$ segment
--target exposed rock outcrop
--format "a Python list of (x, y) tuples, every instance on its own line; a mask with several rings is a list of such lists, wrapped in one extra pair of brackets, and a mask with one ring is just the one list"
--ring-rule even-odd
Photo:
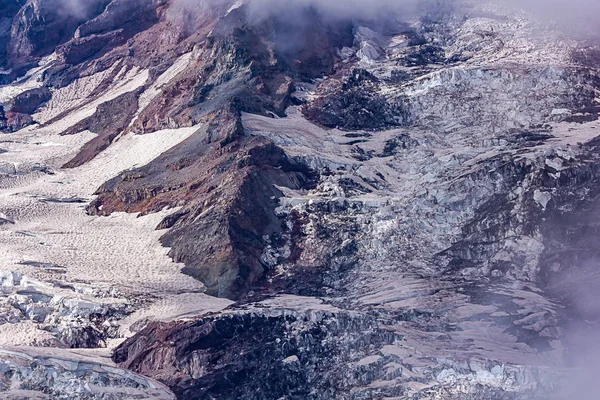
[(31, 115), (42, 105), (51, 98), (51, 91), (47, 88), (43, 87), (41, 88), (31, 89), (21, 93), (12, 99), (9, 105), (9, 111), (16, 113), (27, 114)]
[(231, 298), (242, 298), (251, 287), (265, 277), (266, 268), (260, 261), (266, 237), (280, 234), (282, 221), (274, 213), (281, 192), (275, 186), (298, 189), (310, 187), (313, 177), (310, 169), (289, 159), (283, 151), (265, 139), (244, 136), (239, 111), (233, 107), (218, 114), (209, 126), (207, 132), (199, 132), (149, 165), (138, 170), (125, 172), (99, 189), (97, 199), (90, 205), (89, 212), (108, 214), (118, 210), (149, 212), (159, 210), (168, 205), (184, 205), (183, 209), (160, 226), (172, 230), (163, 237), (163, 243), (171, 249), (171, 257), (186, 264), (185, 271), (205, 283), (210, 294)]
[(8, 133), (15, 132), (23, 128), (34, 123), (33, 118), (29, 115), (11, 111), (4, 111), (3, 107), (0, 104), (0, 132), (4, 133)]
[(78, 26), (89, 18), (99, 14), (109, 1), (105, 0), (94, 0), (87, 2), (63, 2), (55, 0), (28, 0), (26, 4), (20, 9), (13, 21), (9, 46), (9, 53), (11, 65), (16, 65), (32, 61), (39, 57), (47, 55), (53, 52), (56, 46), (71, 39)]
[(109, 146), (116, 137), (124, 131), (134, 116), (138, 109), (138, 99), (139, 93), (135, 91), (129, 92), (112, 100), (102, 104), (98, 107), (94, 114), (61, 133), (64, 135), (73, 135), (88, 130), (98, 134), (98, 136), (85, 144), (78, 154), (74, 158), (64, 165), (65, 168), (73, 168), (81, 165), (89, 161)]
[[(11, 34), (12, 21), (15, 15), (19, 12), (25, 1), (23, 0), (4, 0), (0, 2), (0, 68), (5, 68), (7, 65), (7, 50), (9, 42), (10, 42)], [(0, 83), (4, 83), (4, 78), (9, 74), (0, 74)]]
[[(250, 399), (287, 397), (291, 399), (309, 398), (324, 399), (333, 397), (346, 398), (371, 398), (375, 396), (392, 396), (402, 394), (402, 389), (353, 391), (354, 387), (371, 383), (381, 374), (387, 374), (391, 380), (402, 375), (402, 370), (392, 369), (382, 357), (373, 356), (369, 358), (370, 353), (401, 340), (401, 336), (391, 330), (376, 327), (373, 317), (345, 311), (312, 299), (289, 297), (269, 301), (186, 324), (158, 324), (148, 327), (134, 339), (121, 346), (113, 358), (133, 371), (157, 377), (174, 388), (178, 398), (203, 399), (214, 397), (225, 399), (243, 398)], [(277, 302), (290, 304), (290, 309), (278, 308)]]

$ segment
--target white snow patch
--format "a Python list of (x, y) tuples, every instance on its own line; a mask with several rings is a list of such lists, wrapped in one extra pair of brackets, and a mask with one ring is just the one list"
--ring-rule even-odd
[(185, 70), (193, 59), (194, 53), (193, 51), (180, 56), (170, 68), (169, 68), (161, 75), (160, 75), (152, 85), (139, 96), (139, 103), (138, 114), (144, 111), (144, 110), (156, 96), (160, 94), (164, 86), (173, 80), (177, 75)]
[(549, 202), (552, 198), (552, 196), (550, 193), (538, 190), (535, 190), (533, 198), (543, 209), (547, 209), (546, 208)]
[[(42, 283), (47, 279), (75, 282), (103, 293), (114, 293), (127, 302), (138, 296), (155, 299), (126, 321), (127, 327), (136, 322), (134, 318), (164, 320), (202, 314), (207, 311), (216, 311), (228, 305), (228, 301), (214, 299), (201, 293), (206, 289), (202, 283), (181, 273), (182, 264), (173, 262), (167, 255), (169, 249), (162, 247), (158, 239), (165, 233), (155, 228), (173, 209), (141, 217), (134, 214), (116, 213), (107, 217), (90, 216), (85, 213), (85, 205), (99, 186), (123, 171), (143, 166), (200, 130), (202, 126), (165, 130), (143, 135), (131, 134), (121, 137), (89, 163), (73, 169), (61, 170), (60, 166), (73, 157), (84, 144), (97, 136), (88, 130), (75, 135), (60, 136), (61, 132), (94, 113), (98, 105), (141, 87), (148, 79), (148, 71), (134, 69), (121, 71), (123, 76), (98, 98), (91, 99), (90, 95), (114, 71), (114, 67), (106, 71), (80, 79), (54, 93), (54, 97), (34, 118), (45, 123), (66, 111), (63, 118), (43, 127), (31, 126), (11, 135), (0, 136), (0, 145), (5, 152), (0, 155), (0, 165), (13, 165), (11, 175), (0, 176), (0, 217), (12, 223), (0, 225), (0, 267), (7, 272), (0, 279), (4, 284), (11, 285), (21, 275)], [(53, 343), (53, 335), (38, 328), (35, 322), (25, 320), (18, 323), (0, 325), (0, 345), (36, 345)], [(23, 262), (34, 262), (60, 266), (64, 273), (52, 272)], [(82, 297), (80, 307), (97, 301), (96, 294), (89, 292), (90, 298)], [(49, 168), (53, 173), (36, 172), (39, 167)], [(130, 331), (124, 328), (123, 333), (130, 336)], [(60, 202), (71, 199), (76, 202)]]
[(42, 124), (46, 123), (62, 114), (66, 113), (65, 117), (53, 123), (53, 129), (63, 131), (95, 113), (97, 107), (101, 104), (114, 99), (126, 93), (134, 91), (145, 84), (149, 76), (148, 71), (135, 68), (127, 71), (122, 79), (115, 79), (112, 87), (101, 96), (95, 99), (89, 98), (103, 81), (111, 75), (116, 67), (116, 65), (106, 70), (77, 80), (69, 85), (54, 92), (51, 100), (34, 115), (34, 119)]
[(227, 299), (217, 298), (201, 293), (186, 293), (169, 295), (137, 311), (122, 321), (121, 331), (127, 336), (133, 333), (132, 329), (132, 325), (139, 321), (171, 321), (197, 317), (207, 313), (220, 311), (234, 303), (234, 302)]
[(39, 66), (30, 70), (15, 83), (8, 85), (0, 86), (0, 104), (7, 103), (20, 94), (28, 90), (39, 88), (43, 86), (43, 74), (51, 65), (47, 62), (42, 61)]

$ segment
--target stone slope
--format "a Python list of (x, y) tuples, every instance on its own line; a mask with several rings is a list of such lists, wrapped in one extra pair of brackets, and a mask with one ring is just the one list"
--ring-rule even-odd
[[(554, 247), (571, 247), (550, 230), (571, 231), (574, 220), (558, 217), (562, 223), (548, 222), (576, 205), (563, 197), (558, 181), (569, 180), (567, 191), (583, 185), (581, 192), (593, 203), (595, 155), (587, 143), (595, 137), (597, 66), (583, 65), (572, 57), (578, 45), (549, 40), (499, 18), (478, 16), (459, 23), (449, 15), (415, 29), (425, 42), (414, 41), (413, 34), (400, 33), (392, 37), (374, 34), (381, 52), (366, 54), (362, 29), (354, 47), (333, 75), (315, 88), (305, 85), (303, 115), (327, 129), (316, 127), (291, 110), (284, 120), (244, 115), (244, 126), (249, 134), (270, 139), (290, 156), (320, 173), (318, 185), (309, 191), (285, 190), (277, 211), (287, 227), (271, 236), (262, 258), (270, 277), (255, 293), (285, 292), (317, 297), (348, 312), (378, 316), (374, 328), (396, 332), (402, 338), (389, 342), (370, 342), (367, 352), (340, 351), (354, 366), (365, 374), (360, 380), (349, 379), (357, 373), (346, 370), (341, 373), (349, 387), (335, 387), (343, 378), (313, 371), (314, 358), (329, 358), (316, 349), (307, 353), (303, 345), (277, 357), (285, 369), (291, 356), (306, 377), (284, 389), (289, 398), (330, 398), (325, 389), (303, 391), (305, 387), (333, 387), (338, 398), (423, 398), (524, 399), (560, 396), (559, 370), (569, 353), (567, 300), (544, 278), (553, 267), (558, 274), (562, 267), (548, 261)], [(291, 371), (261, 372), (220, 356), (223, 347), (205, 338), (197, 339), (211, 348), (182, 350), (177, 346), (195, 327), (166, 325), (149, 327), (118, 350), (116, 360), (123, 360), (122, 351), (127, 352), (125, 365), (169, 382), (182, 397), (256, 398), (272, 395), (259, 389), (294, 376)], [(185, 357), (200, 357), (204, 370), (185, 373), (182, 381), (161, 375), (175, 364), (191, 368)], [(212, 388), (213, 369), (222, 370), (234, 369), (236, 392)], [(279, 333), (280, 343), (323, 340), (317, 331)], [(235, 344), (250, 354), (266, 344), (259, 339)], [(256, 303), (256, 325), (274, 310)], [(155, 345), (152, 338), (173, 335), (168, 343)], [(438, 58), (429, 58), (431, 42), (436, 44)], [(186, 393), (189, 378), (201, 386)], [(221, 324), (217, 321), (198, 321), (199, 326)], [(341, 328), (344, 335), (358, 328)], [(229, 316), (219, 315), (225, 325)]]

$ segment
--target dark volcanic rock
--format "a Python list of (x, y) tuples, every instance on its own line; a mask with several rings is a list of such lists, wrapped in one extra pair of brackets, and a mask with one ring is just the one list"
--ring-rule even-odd
[(212, 113), (227, 107), (233, 99), (241, 111), (265, 115), (275, 114), (279, 116), (285, 116), (285, 109), (293, 103), (292, 94), (295, 81), (315, 78), (330, 72), (338, 59), (336, 53), (338, 48), (352, 43), (350, 24), (328, 24), (315, 14), (309, 24), (301, 24), (295, 29), (289, 26), (289, 19), (280, 20), (274, 17), (261, 24), (243, 24), (247, 14), (245, 7), (240, 7), (221, 19), (199, 22), (197, 30), (204, 33), (205, 37), (193, 36), (187, 40), (199, 40), (197, 61), (164, 89), (165, 95), (153, 101), (139, 117), (134, 128), (139, 131), (148, 132), (175, 126), (188, 126), (200, 122)]
[(205, 283), (210, 294), (231, 298), (239, 298), (245, 295), (252, 285), (264, 278), (266, 271), (260, 260), (266, 237), (280, 233), (283, 222), (273, 213), (282, 194), (274, 185), (295, 188), (308, 187), (312, 181), (311, 171), (306, 167), (291, 161), (281, 149), (264, 139), (244, 136), (238, 111), (226, 109), (218, 115), (205, 133), (199, 132), (146, 166), (134, 171), (129, 171), (103, 185), (96, 193), (100, 196), (90, 205), (89, 212), (107, 214), (117, 211), (140, 212), (158, 211), (167, 206), (184, 205), (184, 212), (177, 218), (170, 231), (162, 238), (162, 242), (171, 249), (170, 255), (177, 261), (186, 263), (184, 271)]
[(31, 116), (27, 114), (16, 113), (11, 111), (6, 112), (5, 113), (1, 105), (0, 108), (0, 132), (8, 133), (15, 132), (25, 127), (34, 123), (34, 122)]
[(93, 35), (100, 35), (108, 33), (112, 31), (123, 30), (123, 38), (129, 38), (137, 33), (147, 29), (158, 21), (159, 15), (159, 8), (168, 2), (165, 0), (112, 0), (105, 9), (103, 13), (79, 26), (75, 36), (81, 38)]
[(359, 361), (371, 352), (401, 339), (397, 334), (377, 326), (375, 320), (364, 315), (352, 314), (333, 308), (297, 311), (271, 308), (265, 306), (208, 317), (189, 323), (153, 324), (119, 347), (114, 354), (114, 360), (133, 371), (159, 379), (168, 384), (180, 399), (279, 399), (283, 397), (291, 399), (365, 399), (403, 394), (401, 389), (387, 389), (353, 392), (352, 388), (373, 382), (376, 376), (383, 371), (383, 363), (361, 366)]
[(64, 165), (64, 168), (73, 168), (81, 165), (91, 160), (98, 154), (109, 146), (112, 142), (128, 125), (138, 109), (138, 91), (133, 91), (120, 96), (112, 100), (99, 105), (95, 113), (67, 130), (61, 133), (63, 135), (69, 135), (76, 134), (87, 129), (99, 135), (85, 144), (78, 154), (74, 158)]
[(440, 64), (446, 62), (444, 50), (438, 46), (430, 45), (424, 45), (416, 48), (407, 55), (403, 61), (402, 61), (404, 65), (411, 67), (422, 66), (426, 66), (432, 64)]
[(57, 0), (29, 0), (20, 10), (13, 21), (9, 49), (9, 54), (12, 65), (34, 58), (46, 55), (52, 52), (56, 46), (71, 39), (78, 26), (83, 22), (100, 13), (109, 1), (105, 0), (93, 0), (86, 2), (64, 2)]
[(39, 106), (51, 99), (51, 92), (46, 88), (38, 88), (25, 91), (14, 98), (9, 105), (9, 110), (16, 113), (27, 114), (33, 114)]
[(130, 122), (138, 107), (138, 101), (139, 91), (132, 91), (119, 96), (112, 100), (106, 102), (99, 105), (95, 113), (90, 117), (82, 121), (78, 124), (61, 133), (63, 135), (70, 135), (75, 134), (83, 130), (90, 130), (96, 133), (103, 133), (107, 131), (119, 131), (124, 129)]
[[(12, 21), (14, 17), (19, 11), (22, 6), (25, 2), (25, 0), (1, 0), (0, 3), (0, 68), (7, 67), (7, 50), (11, 35), (11, 31)], [(0, 75), (0, 84), (2, 81), (2, 75)]]
[(98, 57), (118, 46), (123, 44), (137, 33), (144, 31), (156, 24), (159, 20), (161, 6), (166, 4), (166, 0), (113, 0), (106, 7), (102, 13), (95, 18), (87, 21), (78, 27), (73, 39), (57, 48), (58, 54), (62, 56), (65, 63), (75, 65), (94, 57)]
[(7, 120), (4, 108), (1, 104), (0, 107), (0, 131), (4, 131), (7, 127)]
[(74, 39), (63, 45), (57, 47), (56, 51), (61, 56), (64, 63), (69, 64), (78, 64), (113, 48), (125, 42), (123, 31), (119, 30), (100, 35), (94, 35), (87, 37)]
[(365, 70), (356, 69), (345, 78), (321, 85), (318, 92), (319, 97), (314, 101), (304, 107), (303, 112), (307, 118), (326, 127), (350, 130), (362, 129), (373, 130), (382, 129), (403, 124), (405, 117), (401, 109), (395, 108), (382, 96), (376, 93), (377, 89), (377, 78)]
[(32, 116), (36, 109), (51, 98), (51, 92), (46, 88), (38, 88), (25, 91), (14, 98), (8, 105), (6, 112), (0, 104), (0, 132), (15, 132), (25, 127), (34, 123)]

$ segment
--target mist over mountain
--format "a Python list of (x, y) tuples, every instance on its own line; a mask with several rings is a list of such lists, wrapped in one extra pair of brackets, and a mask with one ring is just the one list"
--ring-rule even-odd
[(55, 1), (50, 3), (50, 7), (54, 7), (62, 12), (69, 14), (82, 19), (89, 18), (94, 11), (102, 1), (100, 0), (65, 0), (61, 1)]
[[(324, 1), (308, 0), (293, 0), (289, 1), (271, 0), (249, 0), (238, 2), (248, 4), (248, 13), (253, 18), (263, 18), (277, 14), (281, 15), (286, 14), (293, 16), (297, 9), (312, 8), (322, 15), (335, 19), (369, 19), (394, 14), (408, 18), (414, 17), (417, 12), (430, 12), (442, 9), (446, 10), (467, 4), (493, 4), (509, 7), (516, 11), (523, 10), (541, 18), (581, 29), (593, 29), (592, 23), (598, 23), (600, 7), (596, 2), (589, 0), (577, 0), (573, 1), (561, 0), (527, 0), (523, 1), (509, 0), (481, 1), (465, 0), (402, 0), (398, 1), (384, 0), (375, 0), (371, 1), (363, 0), (328, 0)], [(190, 10), (201, 10), (220, 4), (225, 4), (226, 0), (176, 0), (172, 6), (180, 7)]]

